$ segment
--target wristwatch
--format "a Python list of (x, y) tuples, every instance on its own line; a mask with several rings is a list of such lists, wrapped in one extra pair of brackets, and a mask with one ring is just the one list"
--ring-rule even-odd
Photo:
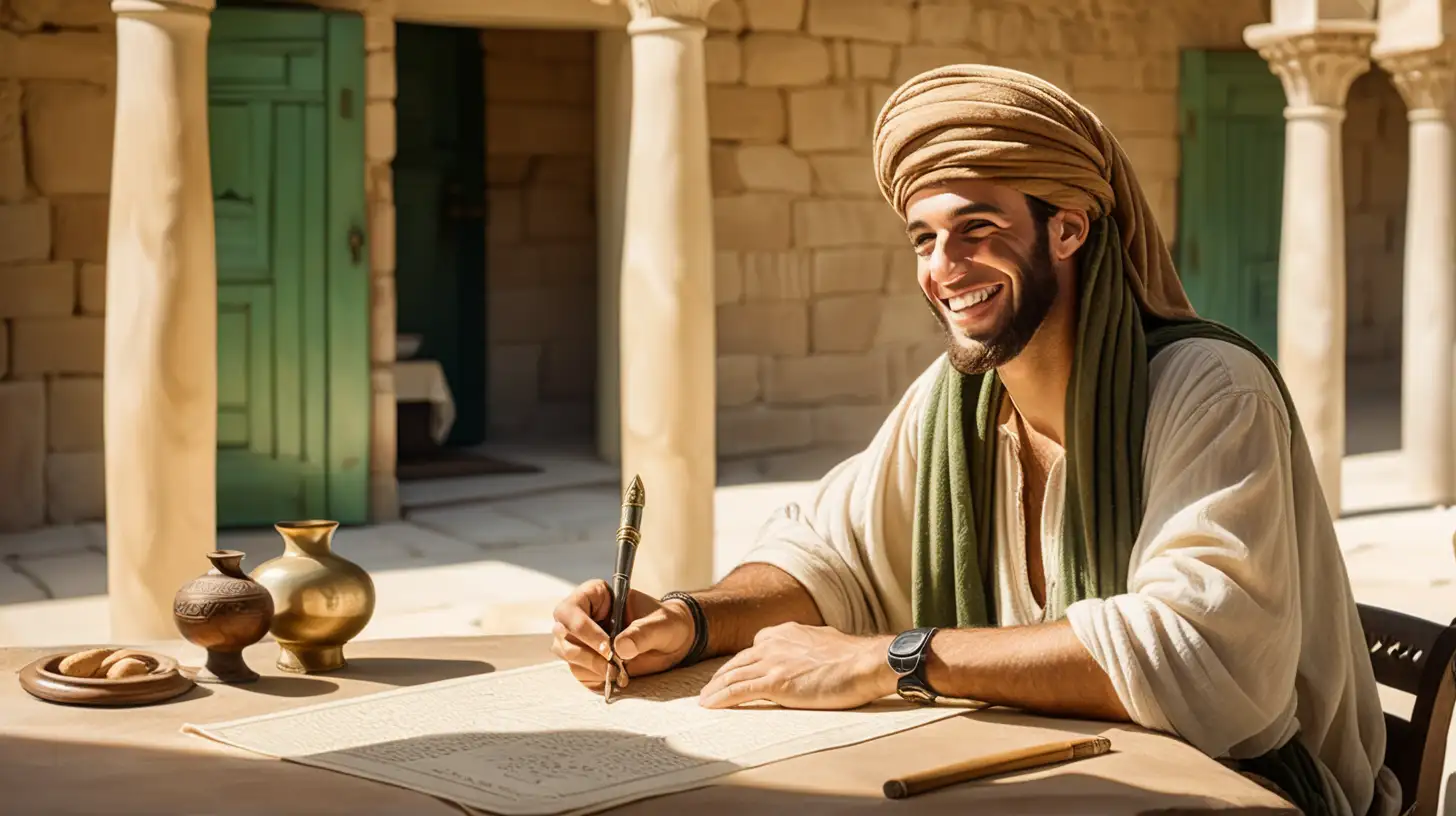
[(887, 658), (890, 667), (898, 676), (897, 693), (906, 700), (924, 704), (933, 703), (939, 696), (930, 687), (925, 677), (928, 650), (933, 635), (939, 630), (935, 627), (921, 627), (903, 632), (896, 637), (889, 646)]

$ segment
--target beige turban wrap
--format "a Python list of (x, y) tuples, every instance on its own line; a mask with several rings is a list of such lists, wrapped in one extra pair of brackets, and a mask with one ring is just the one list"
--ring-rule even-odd
[(873, 138), (875, 169), (882, 194), (903, 217), (912, 194), (948, 179), (969, 178), (992, 180), (1062, 208), (1085, 210), (1094, 221), (1107, 214), (1116, 222), (1125, 253), (1124, 268), (1141, 309), (1156, 316), (1173, 319), (1195, 316), (1153, 216), (1124, 151), (1095, 115), (1054, 85), (1027, 73), (987, 65), (951, 65), (914, 76), (891, 95), (877, 118)]

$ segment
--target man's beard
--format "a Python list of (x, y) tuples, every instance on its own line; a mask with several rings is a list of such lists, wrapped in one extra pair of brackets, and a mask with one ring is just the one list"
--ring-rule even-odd
[[(941, 305), (926, 295), (926, 300), (946, 334), (949, 361), (956, 370), (966, 375), (979, 375), (1008, 363), (1023, 351), (1044, 321), (1058, 294), (1059, 286), (1051, 262), (1046, 225), (1038, 225), (1037, 239), (1031, 259), (1019, 267), (1021, 300), (1015, 303), (1009, 321), (990, 336), (968, 338), (971, 345), (964, 345), (950, 324)], [(1008, 285), (1002, 292), (1010, 297), (1012, 290)]]

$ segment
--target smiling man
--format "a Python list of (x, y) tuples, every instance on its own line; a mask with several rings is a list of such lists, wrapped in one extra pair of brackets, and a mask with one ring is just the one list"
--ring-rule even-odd
[[(932, 705), (938, 697), (965, 698), (1057, 715), (1130, 722), (1173, 734), (1275, 787), (1309, 814), (1392, 813), (1399, 807), (1399, 785), (1384, 764), (1385, 724), (1343, 561), (1300, 425), (1273, 364), (1243, 337), (1195, 317), (1126, 155), (1096, 117), (1060, 90), (1032, 76), (991, 66), (940, 68), (912, 79), (890, 96), (874, 127), (875, 172), (887, 201), (903, 217), (921, 289), (945, 331), (947, 352), (912, 384), (867, 448), (828, 472), (805, 505), (789, 505), (770, 518), (744, 563), (712, 588), (655, 599), (635, 594), (617, 651), (634, 677), (712, 656), (732, 654), (700, 694), (703, 706), (724, 707), (761, 699), (792, 707), (845, 708), (895, 693)], [(607, 586), (596, 580), (580, 587), (557, 610), (555, 649), (584, 684), (602, 683)]]

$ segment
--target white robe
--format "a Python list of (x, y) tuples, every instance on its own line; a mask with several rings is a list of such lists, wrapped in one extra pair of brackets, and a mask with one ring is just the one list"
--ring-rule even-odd
[[(1238, 759), (1262, 755), (1299, 732), (1320, 763), (1338, 813), (1383, 814), (1399, 810), (1399, 784), (1383, 763), (1385, 736), (1382, 710), (1341, 552), (1308, 452), (1292, 449), (1289, 420), (1276, 383), (1256, 356), (1225, 342), (1194, 339), (1171, 344), (1150, 362), (1150, 404), (1143, 451), (1145, 516), (1132, 552), (1126, 593), (1070, 605), (1066, 615), (1077, 637), (1110, 678), (1127, 713), (1139, 726), (1175, 734), (1212, 757)], [(744, 561), (773, 564), (807, 587), (827, 625), (852, 633), (890, 633), (912, 628), (910, 589), (912, 529), (921, 420), (942, 356), (912, 384), (867, 448), (831, 469), (804, 504), (790, 504), (771, 515)], [(995, 604), (1004, 624), (1033, 624), (1042, 618), (1026, 579), (1020, 468), (1015, 435), (1003, 429), (998, 442)], [(1041, 523), (1044, 563), (1054, 565), (1064, 504), (1065, 471), (1060, 460), (1050, 470)], [(1292, 486), (1297, 479), (1305, 488), (1297, 505)]]

